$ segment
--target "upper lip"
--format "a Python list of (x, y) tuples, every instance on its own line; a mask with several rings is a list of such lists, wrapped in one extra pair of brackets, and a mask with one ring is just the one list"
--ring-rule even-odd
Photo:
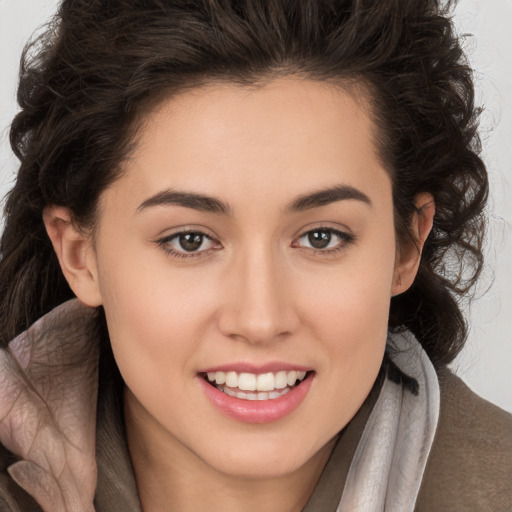
[(303, 371), (305, 372), (313, 370), (311, 367), (287, 362), (280, 362), (277, 361), (260, 364), (245, 362), (237, 362), (215, 365), (216, 366), (207, 367), (197, 372), (201, 374), (215, 372), (226, 372), (233, 371), (239, 373), (249, 373), (256, 374), (273, 373), (281, 371)]

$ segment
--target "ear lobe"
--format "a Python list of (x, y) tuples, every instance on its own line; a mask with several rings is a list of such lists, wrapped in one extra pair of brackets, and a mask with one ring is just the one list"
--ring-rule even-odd
[(432, 228), (435, 211), (435, 204), (433, 196), (428, 193), (421, 193), (416, 196), (415, 201), (416, 211), (413, 216), (410, 228), (411, 233), (414, 239), (401, 247), (396, 261), (392, 289), (392, 296), (405, 292), (412, 284), (416, 276), (420, 263), (423, 246)]
[(77, 297), (85, 304), (95, 308), (103, 303), (98, 283), (95, 252), (90, 237), (79, 231), (73, 223), (71, 213), (67, 208), (56, 206), (44, 208), (43, 221), (64, 275), (69, 285)]

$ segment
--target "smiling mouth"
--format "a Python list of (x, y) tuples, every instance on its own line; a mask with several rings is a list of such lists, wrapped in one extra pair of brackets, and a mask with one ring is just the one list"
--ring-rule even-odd
[(250, 401), (256, 401), (273, 400), (282, 397), (301, 384), (312, 372), (298, 371), (283, 371), (263, 373), (261, 374), (216, 371), (202, 374), (206, 382), (220, 391), (232, 397)]

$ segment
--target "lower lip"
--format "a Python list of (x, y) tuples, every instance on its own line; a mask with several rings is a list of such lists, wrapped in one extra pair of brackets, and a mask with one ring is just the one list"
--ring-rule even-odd
[(212, 403), (223, 413), (236, 420), (247, 423), (269, 423), (283, 418), (292, 413), (303, 401), (311, 387), (314, 376), (313, 371), (298, 385), (280, 398), (257, 401), (246, 400), (229, 396), (208, 383), (203, 377), (199, 376), (198, 378), (203, 390)]

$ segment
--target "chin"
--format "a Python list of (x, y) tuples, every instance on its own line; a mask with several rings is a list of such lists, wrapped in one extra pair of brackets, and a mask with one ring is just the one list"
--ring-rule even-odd
[(295, 444), (290, 443), (290, 436), (285, 439), (275, 443), (264, 441), (255, 443), (251, 446), (249, 442), (237, 443), (223, 449), (222, 453), (217, 453), (205, 460), (213, 469), (230, 477), (256, 480), (282, 478), (299, 470), (307, 463), (318, 456), (323, 458), (321, 452), (325, 449), (330, 453), (332, 447), (330, 441), (316, 452), (304, 447), (311, 447), (312, 444), (298, 438)]

